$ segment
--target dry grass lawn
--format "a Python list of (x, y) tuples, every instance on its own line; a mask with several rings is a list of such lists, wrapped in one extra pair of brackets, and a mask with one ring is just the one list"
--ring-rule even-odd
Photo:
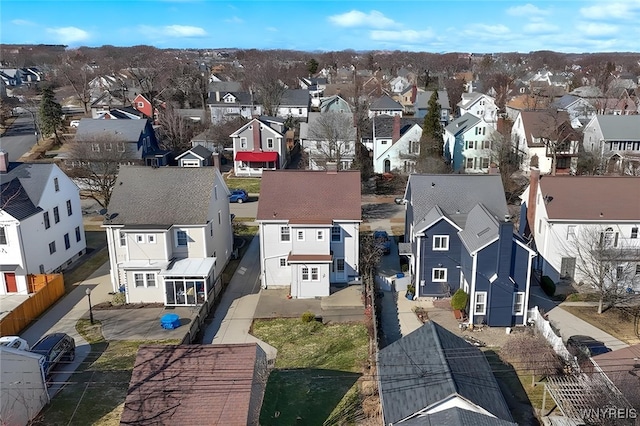
[(616, 308), (612, 308), (605, 311), (599, 315), (596, 307), (572, 306), (562, 306), (562, 308), (592, 325), (610, 334), (620, 340), (630, 345), (636, 344), (640, 343), (640, 340), (634, 331), (634, 320), (632, 316), (628, 315)]

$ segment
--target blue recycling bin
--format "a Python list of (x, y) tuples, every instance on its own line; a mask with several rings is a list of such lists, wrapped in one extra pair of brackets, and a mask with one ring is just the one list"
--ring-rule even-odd
[(162, 316), (160, 321), (161, 323), (161, 327), (165, 329), (169, 329), (169, 330), (177, 328), (180, 326), (180, 319), (178, 315), (173, 313), (167, 313)]

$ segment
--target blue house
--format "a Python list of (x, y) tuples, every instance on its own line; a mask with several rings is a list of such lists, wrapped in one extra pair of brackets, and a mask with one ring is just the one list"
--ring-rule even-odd
[(502, 182), (499, 175), (415, 175), (410, 175), (404, 197), (406, 210), (405, 243), (400, 244), (400, 254), (409, 256), (410, 270), (418, 297), (448, 297), (461, 287), (469, 296), (470, 305), (467, 309), (469, 323), (495, 326), (526, 325), (532, 261), (535, 254), (514, 231), (506, 203)]

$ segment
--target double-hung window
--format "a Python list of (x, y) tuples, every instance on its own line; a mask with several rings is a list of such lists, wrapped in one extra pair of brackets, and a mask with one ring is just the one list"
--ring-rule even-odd
[(317, 267), (312, 267), (311, 270), (311, 280), (314, 281), (318, 281), (319, 279), (319, 268)]
[(305, 239), (305, 235), (304, 230), (297, 230), (296, 234), (297, 236), (297, 241), (304, 241)]
[(59, 209), (57, 206), (53, 208), (54, 220), (55, 223), (59, 223), (60, 221)]
[(176, 245), (179, 247), (186, 247), (187, 245), (187, 232), (183, 230), (180, 230), (176, 231)]
[(432, 271), (432, 281), (435, 282), (446, 282), (447, 280), (447, 269), (445, 268), (433, 268)]
[(71, 200), (67, 200), (66, 204), (67, 210), (68, 217), (69, 216), (71, 216), (73, 212), (72, 211), (72, 205)]
[(516, 292), (513, 296), (513, 315), (523, 315), (524, 311), (524, 303), (525, 293), (523, 292)]
[(324, 241), (324, 230), (317, 230), (317, 234), (316, 240), (319, 241)]
[(447, 235), (437, 235), (433, 237), (433, 244), (432, 249), (435, 251), (447, 251), (449, 248), (449, 236)]
[(474, 314), (477, 315), (485, 315), (486, 313), (487, 296), (487, 292), (476, 292), (475, 296), (474, 305)]
[(638, 227), (634, 227), (631, 229), (631, 233), (630, 238), (635, 239), (639, 238), (638, 237), (638, 233), (639, 229)]
[(125, 247), (127, 242), (127, 235), (123, 231), (119, 231), (119, 243), (121, 247)]
[(342, 234), (341, 227), (339, 226), (333, 226), (331, 232), (331, 241), (334, 242), (340, 242), (342, 238)]
[(70, 247), (70, 238), (69, 233), (65, 233), (67, 234), (64, 234), (64, 240), (65, 248), (67, 251)]
[(45, 229), (49, 229), (50, 227), (50, 223), (49, 212), (47, 211), (43, 213), (43, 216)]
[(290, 241), (290, 227), (286, 226), (282, 226), (280, 229), (280, 241), (282, 242), (286, 242)]
[(77, 242), (81, 241), (81, 230), (79, 226), (75, 228), (75, 232), (76, 240)]
[(0, 245), (6, 245), (7, 243), (6, 230), (4, 226), (0, 226)]
[(304, 281), (309, 281), (309, 268), (307, 267), (302, 267), (301, 272), (303, 282)]

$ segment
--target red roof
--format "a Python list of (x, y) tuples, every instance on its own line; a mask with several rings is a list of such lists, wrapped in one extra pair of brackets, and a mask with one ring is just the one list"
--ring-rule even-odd
[(276, 162), (278, 158), (278, 153), (273, 151), (269, 151), (259, 152), (247, 151), (249, 152), (237, 152), (235, 158), (236, 161), (257, 162)]

